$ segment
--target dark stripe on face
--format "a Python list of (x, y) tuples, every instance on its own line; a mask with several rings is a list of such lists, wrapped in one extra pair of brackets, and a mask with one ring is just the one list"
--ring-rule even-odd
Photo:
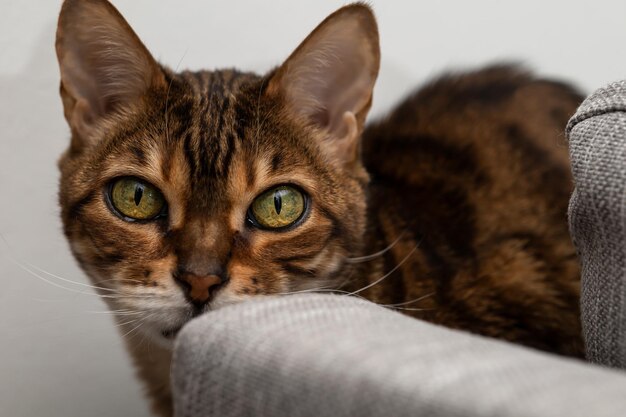
[(227, 176), (229, 172), (229, 170), (233, 155), (235, 146), (235, 140), (234, 136), (232, 132), (228, 132), (225, 136), (225, 143), (224, 148), (226, 149), (222, 165), (223, 166), (222, 175)]
[(218, 97), (224, 97), (224, 82), (223, 84), (224, 77), (222, 72), (217, 71), (212, 74), (213, 76), (210, 81), (209, 88), (207, 92), (209, 97), (212, 102)]
[[(344, 232), (342, 224), (336, 216), (325, 207), (320, 204), (318, 204), (317, 208), (323, 215), (331, 221), (331, 229), (330, 234), (328, 239), (335, 238), (340, 238), (343, 236), (347, 236), (348, 234)], [(342, 239), (343, 244), (348, 243), (350, 246), (350, 250), (353, 245), (350, 245), (350, 242), (345, 242), (345, 239)]]
[(130, 149), (131, 153), (136, 157), (138, 163), (142, 165), (146, 163), (146, 157), (145, 152), (142, 147), (138, 144), (131, 146)]
[(89, 230), (87, 224), (83, 224), (82, 233), (90, 239), (94, 251), (93, 254), (96, 258), (88, 263), (96, 266), (100, 268), (106, 268), (117, 264), (123, 261), (126, 257), (122, 254), (123, 253), (111, 248), (115, 247), (114, 243), (110, 244), (104, 244), (101, 240), (96, 238)]
[(315, 270), (311, 270), (299, 267), (299, 266), (287, 263), (280, 266), (287, 273), (293, 275), (300, 276), (304, 275), (305, 276), (315, 277), (317, 273)]
[(194, 145), (192, 133), (188, 130), (184, 138), (184, 153), (189, 167), (190, 173), (193, 176), (197, 175), (198, 167), (196, 156), (197, 153)]
[(185, 98), (173, 103), (170, 102), (168, 112), (180, 123), (184, 125), (188, 125), (192, 122), (193, 116), (193, 101), (187, 98)]
[[(284, 256), (275, 258), (277, 262), (285, 262), (298, 261), (302, 262), (311, 260), (320, 254), (328, 245), (335, 236), (330, 233), (320, 246), (314, 248), (310, 251), (306, 252), (299, 251), (299, 253), (295, 255)], [(288, 245), (297, 245), (298, 240), (299, 239), (295, 238), (288, 241), (281, 243), (281, 246)], [(295, 247), (304, 247), (305, 245), (300, 246)]]
[(272, 158), (271, 162), (271, 166), (273, 171), (277, 171), (279, 168), (282, 162), (282, 157), (281, 155), (277, 153)]
[(221, 73), (217, 72), (212, 74), (206, 93), (202, 95), (201, 102), (200, 137), (200, 146), (199, 153), (201, 160), (201, 176), (205, 179), (214, 177), (218, 171), (218, 162), (221, 150), (220, 136), (223, 123), (222, 107), (224, 106), (224, 100), (220, 101), (220, 107), (216, 106), (219, 98), (224, 96), (224, 91)]
[(98, 259), (93, 262), (96, 265), (100, 267), (105, 267), (112, 266), (118, 264), (126, 258), (122, 254), (116, 251), (109, 252), (105, 252), (99, 251), (96, 255)]
[(225, 174), (227, 168), (224, 164), (224, 155), (228, 153), (228, 142), (224, 138), (223, 129), (225, 117), (225, 113), (229, 107), (229, 101), (228, 97), (224, 97), (221, 102), (218, 112), (218, 121), (215, 133), (216, 138), (214, 140), (218, 147), (214, 161), (214, 164), (212, 168), (212, 172), (213, 176)]
[(209, 150), (210, 143), (209, 136), (209, 122), (208, 117), (210, 102), (209, 98), (203, 94), (200, 101), (201, 114), (199, 120), (199, 136), (197, 144), (197, 153), (199, 161), (199, 176), (203, 178), (207, 178), (209, 174), (209, 165), (212, 163)]
[(238, 140), (243, 141), (246, 135), (246, 130), (250, 123), (255, 119), (249, 105), (243, 100), (237, 100), (234, 107), (235, 119), (235, 129)]
[(249, 160), (246, 164), (246, 179), (247, 185), (248, 187), (252, 187), (255, 181), (256, 176), (255, 173), (255, 161), (253, 160)]
[(161, 166), (161, 171), (163, 178), (165, 181), (169, 181), (169, 176), (171, 169), (172, 164), (173, 156), (174, 153), (170, 151), (161, 152), (162, 163)]
[(244, 79), (246, 75), (236, 70), (231, 70), (228, 77), (224, 77), (226, 78), (225, 83), (225, 90), (229, 92), (232, 92), (234, 87), (239, 84), (239, 82), (242, 77), (242, 75)]
[(75, 219), (79, 217), (83, 208), (88, 204), (93, 201), (96, 192), (92, 191), (86, 196), (81, 199), (77, 202), (70, 206), (67, 212), (67, 217), (70, 219)]

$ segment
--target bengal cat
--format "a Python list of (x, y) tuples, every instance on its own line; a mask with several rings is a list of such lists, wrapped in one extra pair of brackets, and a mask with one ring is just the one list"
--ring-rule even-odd
[(235, 70), (175, 72), (157, 63), (120, 14), (105, 0), (66, 0), (61, 11), (56, 42), (65, 117), (71, 129), (71, 144), (60, 160), (60, 200), (64, 230), (76, 259), (115, 313), (141, 377), (145, 380), (155, 412), (170, 416), (169, 370), (171, 341), (183, 324), (201, 313), (258, 296), (315, 290), (360, 296), (421, 319), (565, 355), (583, 356), (579, 318), (579, 265), (568, 234), (566, 211), (572, 184), (562, 130), (582, 98), (568, 85), (537, 78), (514, 66), (493, 66), (479, 71), (446, 75), (418, 90), (382, 119), (365, 127), (380, 60), (377, 26), (369, 6), (359, 3), (343, 7), (324, 20), (279, 67), (262, 76)]

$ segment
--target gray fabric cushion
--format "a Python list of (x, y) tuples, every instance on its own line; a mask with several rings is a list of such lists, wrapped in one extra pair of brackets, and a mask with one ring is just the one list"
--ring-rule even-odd
[(626, 374), (433, 325), (413, 319), (354, 297), (310, 294), (278, 298), (268, 297), (224, 308), (197, 318), (182, 330), (175, 347), (172, 376), (176, 415), (180, 417), (218, 416), (223, 417), (312, 417), (493, 416), (501, 417), (524, 416), (613, 417), (626, 415)]
[(581, 311), (588, 358), (593, 362), (616, 367), (626, 368), (626, 80), (601, 89), (586, 99), (568, 125), (570, 152), (575, 183), (575, 190), (570, 201), (569, 216), (571, 233), (582, 263)]

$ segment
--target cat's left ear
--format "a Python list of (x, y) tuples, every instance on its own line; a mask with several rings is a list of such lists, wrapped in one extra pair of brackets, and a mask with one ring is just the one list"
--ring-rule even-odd
[(278, 69), (269, 81), (266, 94), (280, 96), (286, 101), (287, 110), (293, 117), (300, 118), (320, 129), (325, 137), (323, 147), (330, 150), (334, 156), (349, 164), (358, 158), (358, 142), (367, 113), (371, 105), (372, 93), (378, 73), (380, 58), (378, 30), (374, 16), (369, 7), (361, 3), (343, 7), (328, 17), (310, 34)]
[(92, 135), (99, 121), (117, 112), (122, 112), (138, 104), (151, 88), (164, 88), (165, 82), (163, 71), (119, 12), (106, 0), (65, 0), (59, 17), (56, 41), (56, 49), (61, 75), (61, 93), (66, 118), (75, 136), (82, 143), (90, 143)]

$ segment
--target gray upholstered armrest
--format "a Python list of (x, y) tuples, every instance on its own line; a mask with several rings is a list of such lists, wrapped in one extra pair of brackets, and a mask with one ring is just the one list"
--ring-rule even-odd
[(176, 343), (172, 373), (176, 415), (180, 417), (218, 416), (223, 417), (345, 417), (460, 416), (613, 417), (626, 415), (626, 375), (574, 360), (557, 357), (505, 343), (431, 325), (352, 297), (324, 295), (302, 295), (279, 298), (269, 297), (224, 308), (198, 318), (183, 329)]
[(586, 99), (568, 125), (570, 152), (575, 183), (575, 190), (570, 202), (569, 216), (571, 232), (582, 262), (582, 282), (581, 305), (583, 325), (588, 358), (594, 362), (626, 369), (626, 80), (601, 89)]

